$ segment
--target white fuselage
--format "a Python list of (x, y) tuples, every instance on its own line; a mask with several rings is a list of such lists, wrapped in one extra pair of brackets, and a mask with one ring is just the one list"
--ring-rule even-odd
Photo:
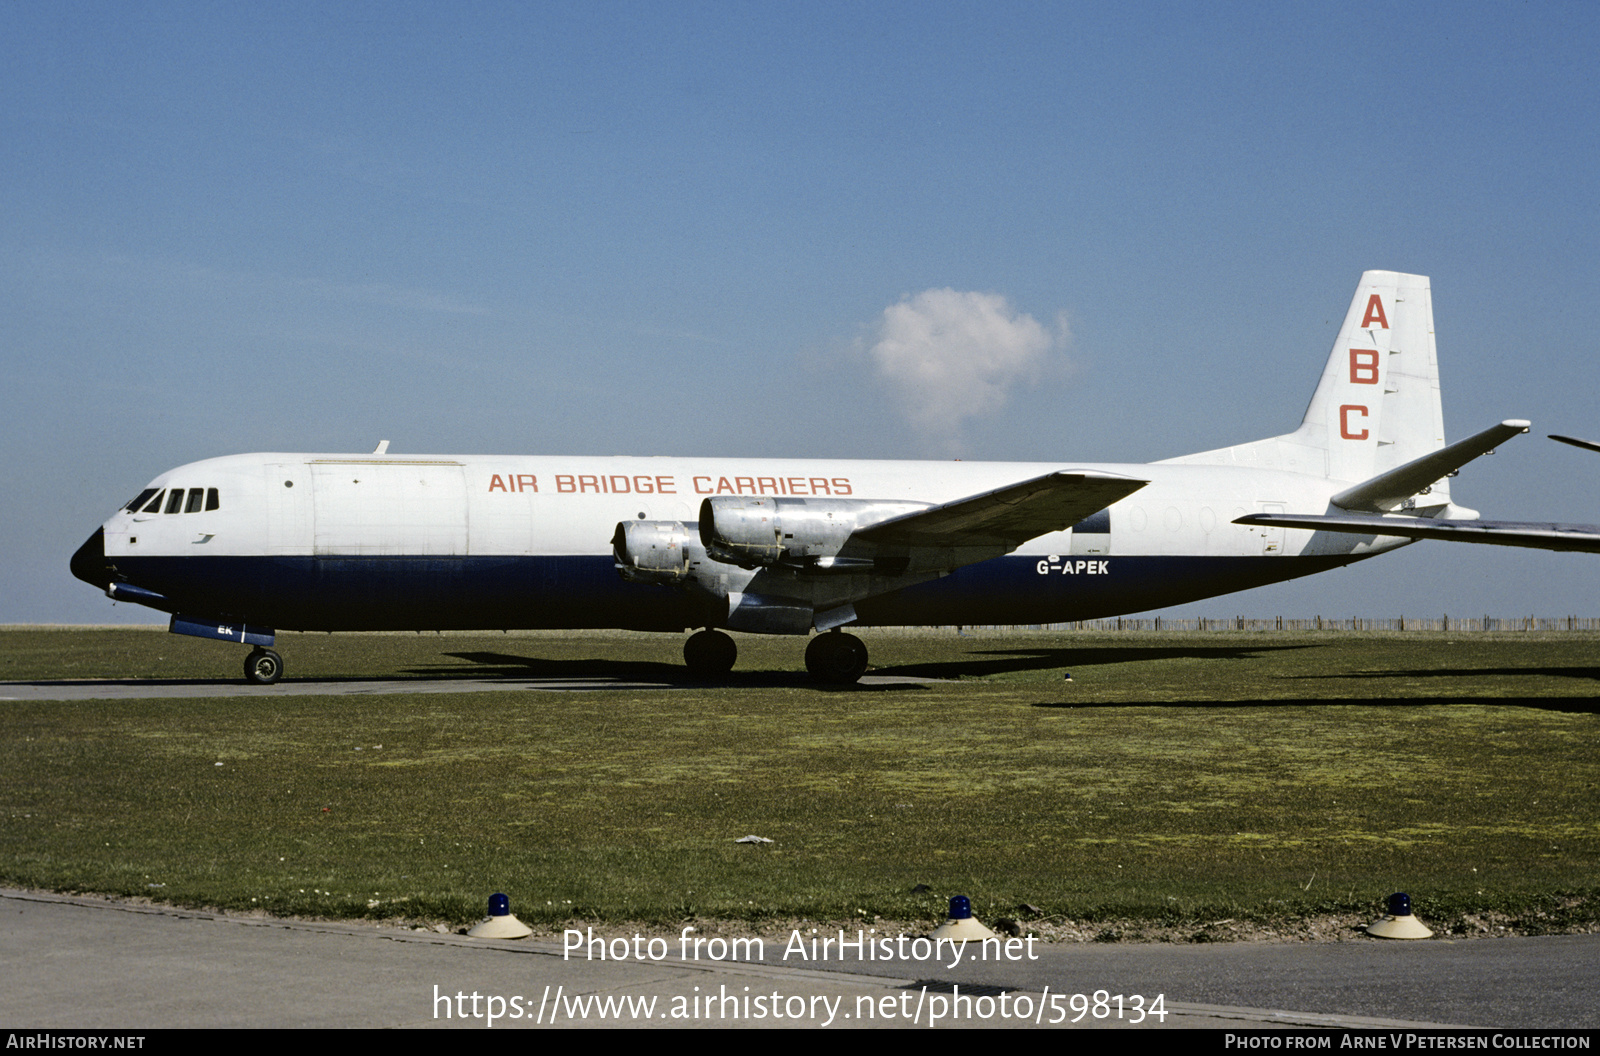
[[(731, 494), (943, 503), (1058, 470), (1088, 470), (1149, 480), (1147, 486), (1072, 529), (1035, 537), (1011, 555), (956, 570), (947, 577), (860, 600), (860, 623), (1051, 622), (1148, 609), (1307, 574), (1400, 545), (1399, 541), (1235, 525), (1235, 517), (1262, 512), (1321, 512), (1345, 482), (1289, 471), (1212, 465), (1112, 465), (688, 458), (266, 454), (223, 457), (184, 465), (156, 477), (148, 487), (166, 495), (216, 489), (215, 508), (180, 512), (118, 511), (103, 526), (105, 559), (125, 580), (161, 597), (165, 609), (302, 629), (481, 627), (681, 627), (720, 622), (703, 601), (674, 605), (670, 588), (623, 582), (611, 568), (610, 544), (618, 521), (696, 521), (702, 499)], [(749, 589), (749, 573), (731, 569), (730, 589)]]

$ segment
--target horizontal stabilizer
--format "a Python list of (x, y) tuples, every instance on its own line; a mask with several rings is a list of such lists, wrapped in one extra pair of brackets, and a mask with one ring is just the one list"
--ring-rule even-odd
[(1553, 434), (1549, 434), (1551, 439), (1592, 451), (1600, 452), (1600, 443), (1576, 438)]
[(1509, 439), (1529, 430), (1530, 422), (1522, 420), (1508, 420), (1472, 436), (1410, 461), (1333, 496), (1331, 501), (1336, 506), (1353, 511), (1381, 512), (1394, 510), (1408, 499)]
[(1065, 529), (1144, 487), (1148, 481), (1093, 471), (1057, 471), (996, 490), (895, 517), (858, 531), (854, 538), (876, 544), (915, 547), (954, 547), (997, 546), (1009, 551), (1034, 537)]
[(1600, 553), (1600, 525), (1581, 525), (1533, 522), (1472, 521), (1442, 521), (1423, 518), (1343, 515), (1254, 514), (1237, 519), (1235, 524), (1264, 525), (1366, 535), (1430, 539), (1566, 551)]

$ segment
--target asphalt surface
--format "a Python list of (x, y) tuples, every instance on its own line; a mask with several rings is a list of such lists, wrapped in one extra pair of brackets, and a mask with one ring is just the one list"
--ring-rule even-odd
[[(1037, 947), (1038, 960), (971, 961), (948, 972), (931, 970), (918, 973), (920, 981), (951, 975), (964, 983), (1036, 991), (1047, 985), (1066, 993), (1100, 989), (1127, 994), (1164, 993), (1187, 1004), (1281, 1010), (1345, 1020), (1353, 1017), (1496, 1028), (1600, 1027), (1600, 935), (1565, 935), (1529, 938), (1516, 937), (1401, 941), (1360, 938), (1337, 942), (1181, 944), (1074, 944)], [(889, 973), (893, 966), (850, 963), (852, 972)]]
[(1029, 1027), (1156, 1029), (1518, 1027), (1554, 1030), (1600, 1026), (1600, 935), (1443, 941), (1179, 946), (1035, 946), (1033, 958), (944, 965), (929, 958), (847, 962), (799, 960), (782, 938), (768, 940), (765, 964), (713, 960), (710, 945), (685, 960), (680, 937), (663, 937), (654, 948), (624, 933), (597, 934), (601, 947), (548, 939), (490, 940), (388, 927), (242, 917), (33, 892), (0, 890), (0, 962), (8, 966), (0, 997), (0, 1022), (15, 1030), (309, 1027), (501, 1029), (523, 1027)]
[[(114, 679), (50, 680), (0, 683), (0, 701), (237, 697), (268, 698), (308, 695), (357, 695), (476, 692), (493, 691), (570, 691), (676, 689), (700, 688), (711, 684), (682, 681), (640, 681), (600, 677), (584, 678), (496, 678), (477, 677), (462, 679), (351, 679), (334, 681), (286, 680), (267, 686), (248, 684), (241, 680)], [(871, 674), (863, 676), (856, 685), (864, 688), (925, 684), (936, 679)], [(812, 684), (802, 676), (786, 677), (782, 684)]]

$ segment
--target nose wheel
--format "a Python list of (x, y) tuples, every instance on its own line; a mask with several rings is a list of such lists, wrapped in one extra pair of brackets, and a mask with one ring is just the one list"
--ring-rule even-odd
[(863, 642), (854, 635), (835, 631), (814, 637), (806, 648), (805, 661), (808, 672), (818, 681), (831, 684), (854, 684), (865, 672), (868, 665), (868, 651)]
[(257, 648), (252, 651), (245, 660), (244, 671), (246, 680), (252, 684), (269, 685), (276, 683), (281, 677), (283, 672), (283, 663), (281, 657), (272, 650)]

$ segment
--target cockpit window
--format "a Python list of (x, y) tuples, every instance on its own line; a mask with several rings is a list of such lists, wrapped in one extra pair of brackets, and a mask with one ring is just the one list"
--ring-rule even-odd
[(219, 488), (176, 488), (169, 491), (158, 489), (146, 489), (124, 507), (126, 511), (134, 513), (163, 513), (170, 514), (214, 511), (220, 508)]

